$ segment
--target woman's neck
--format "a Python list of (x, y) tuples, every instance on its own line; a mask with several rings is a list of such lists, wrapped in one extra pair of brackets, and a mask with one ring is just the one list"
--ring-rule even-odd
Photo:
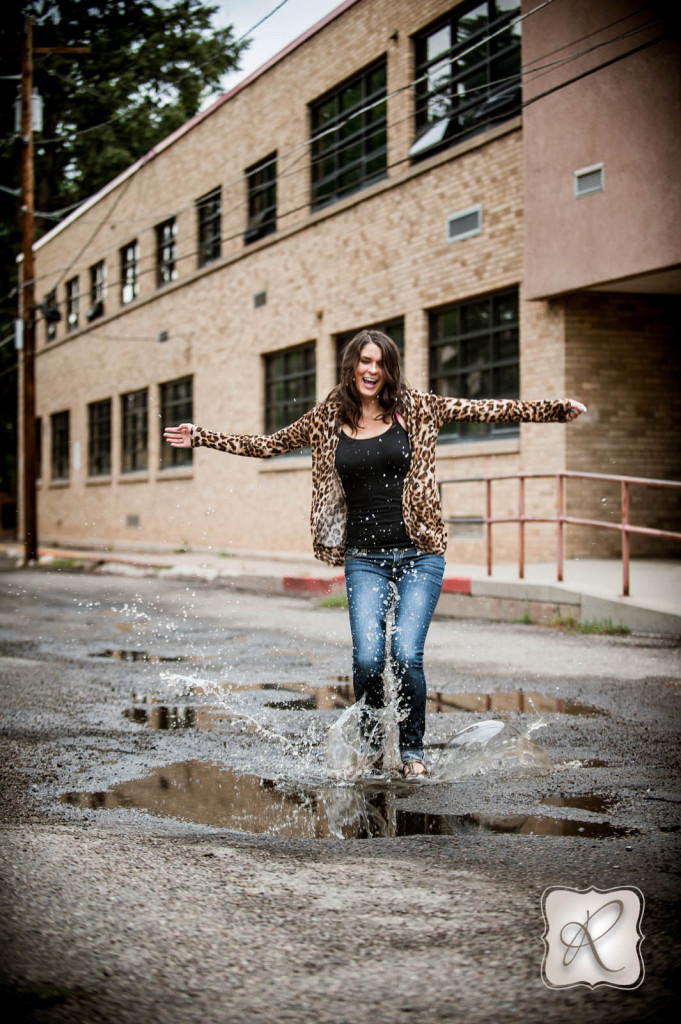
[(383, 414), (383, 410), (377, 398), (376, 399), (363, 400), (361, 407), (361, 421), (366, 422), (372, 422), (379, 419), (382, 419)]

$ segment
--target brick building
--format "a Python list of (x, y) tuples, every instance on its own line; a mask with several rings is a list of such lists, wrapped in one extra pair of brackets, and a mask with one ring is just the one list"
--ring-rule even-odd
[[(438, 458), (441, 478), (566, 469), (678, 478), (678, 317), (681, 286), (678, 173), (681, 162), (678, 43), (656, 10), (622, 0), (519, 1), (347, 0), (280, 54), (129, 168), (35, 245), (39, 296), (53, 294), (63, 316), (56, 325), (39, 324), (36, 369), (40, 445), (39, 532), (42, 541), (309, 551), (310, 461), (304, 452), (265, 462), (161, 447), (161, 425), (189, 420), (232, 432), (265, 433), (294, 419), (335, 385), (340, 347), (361, 326), (382, 325), (403, 347), (406, 374), (412, 386), (471, 397), (578, 398), (589, 404), (589, 415), (571, 425), (469, 426), (441, 435)], [(618, 495), (607, 486), (569, 482), (568, 511), (603, 517)], [(462, 519), (483, 514), (481, 485), (445, 488), (445, 513)], [(462, 521), (451, 529), (450, 560), (482, 558), (482, 527)], [(675, 509), (652, 491), (635, 509), (646, 525), (669, 525)], [(617, 549), (607, 534), (571, 534), (569, 554), (601, 554)], [(539, 524), (528, 529), (528, 557), (545, 559), (553, 552), (554, 528)], [(536, 515), (553, 511), (554, 483), (539, 480), (528, 487), (528, 510)], [(515, 512), (516, 484), (501, 485), (495, 498), (495, 514)], [(513, 558), (516, 529), (497, 528), (496, 556)]]

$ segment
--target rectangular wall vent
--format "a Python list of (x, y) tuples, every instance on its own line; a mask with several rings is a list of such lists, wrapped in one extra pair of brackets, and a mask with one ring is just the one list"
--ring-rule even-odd
[(575, 176), (575, 196), (579, 197), (604, 190), (604, 165), (602, 163), (588, 167), (583, 168), (574, 172)]
[(254, 308), (260, 308), (266, 305), (267, 298), (266, 291), (261, 291), (254, 294), (253, 299)]
[(126, 517), (126, 528), (130, 528), (137, 529), (140, 527), (140, 519), (139, 515), (135, 514), (128, 514)]
[(482, 233), (482, 206), (478, 204), (474, 206), (458, 212), (447, 217), (447, 240), (451, 242), (457, 241)]

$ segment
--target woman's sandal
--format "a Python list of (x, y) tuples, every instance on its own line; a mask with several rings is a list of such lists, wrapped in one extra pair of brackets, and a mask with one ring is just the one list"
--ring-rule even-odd
[(402, 768), (402, 774), (405, 779), (414, 779), (427, 775), (427, 770), (426, 765), (421, 760), (415, 760), (411, 761), (404, 761)]

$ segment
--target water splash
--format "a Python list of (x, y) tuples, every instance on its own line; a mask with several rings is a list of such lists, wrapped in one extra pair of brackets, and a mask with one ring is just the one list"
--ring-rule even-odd
[(365, 774), (378, 759), (382, 758), (383, 770), (389, 770), (400, 765), (398, 737), (400, 714), (394, 701), (382, 708), (372, 708), (367, 705), (363, 697), (344, 711), (329, 730), (326, 745), (326, 764), (330, 777), (353, 782)]
[(492, 770), (502, 770), (508, 773), (533, 774), (542, 774), (552, 769), (552, 763), (546, 751), (511, 723), (494, 720), (487, 720), (468, 727), (456, 734), (442, 750), (431, 771), (431, 778), (435, 781), (452, 781), (468, 776), (487, 773)]

